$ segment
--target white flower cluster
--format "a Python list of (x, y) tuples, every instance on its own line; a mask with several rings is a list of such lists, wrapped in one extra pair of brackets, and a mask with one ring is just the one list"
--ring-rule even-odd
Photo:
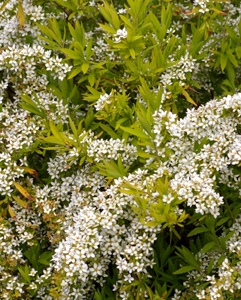
[[(20, 273), (13, 276), (11, 268), (15, 266), (16, 268), (27, 264), (27, 261), (23, 254), (21, 250), (22, 246), (26, 244), (29, 248), (34, 245), (36, 241), (35, 233), (42, 234), (40, 227), (41, 221), (39, 217), (32, 211), (28, 209), (24, 209), (17, 204), (15, 204), (14, 209), (18, 223), (13, 220), (8, 223), (2, 218), (0, 220), (0, 250), (1, 264), (0, 268), (1, 272), (0, 284), (1, 288), (1, 297), (4, 299), (10, 299), (10, 292), (14, 290), (19, 293), (19, 297), (24, 297), (24, 293), (23, 289), (24, 287), (24, 283), (21, 283), (21, 277)], [(35, 280), (36, 274), (37, 272), (33, 267), (30, 271), (29, 276), (31, 276), (32, 280)], [(38, 288), (33, 286), (32, 289)]]
[(126, 145), (124, 140), (114, 139), (111, 138), (110, 140), (106, 140), (100, 139), (96, 140), (92, 140), (89, 144), (87, 148), (87, 153), (89, 157), (94, 157), (94, 161), (97, 162), (104, 160), (118, 160), (118, 158), (121, 158), (124, 165), (131, 165), (134, 160), (135, 160), (137, 156), (136, 155), (137, 150), (135, 146), (126, 143)]
[(116, 33), (117, 34), (114, 34), (116, 44), (117, 43), (119, 43), (123, 40), (121, 39), (126, 39), (128, 34), (128, 33), (125, 27), (122, 29), (118, 29)]
[(235, 221), (235, 222), (229, 230), (229, 231), (233, 233), (233, 234), (229, 240), (228, 238), (227, 244), (226, 242), (228, 248), (230, 251), (230, 252), (234, 253), (238, 256), (241, 257), (241, 225), (240, 227), (241, 221), (241, 216), (239, 216)]
[(9, 0), (3, 10), (1, 11), (0, 20), (0, 32), (1, 30), (0, 39), (0, 44), (2, 48), (13, 45), (17, 45), (21, 46), (26, 43), (27, 37), (31, 36), (33, 44), (39, 44), (39, 40), (37, 39), (37, 35), (40, 34), (40, 30), (38, 28), (35, 24), (36, 20), (41, 22), (45, 20), (45, 14), (42, 7), (34, 5), (31, 0), (22, 0), (21, 3), (23, 9), (23, 13), (29, 17), (25, 19), (24, 26), (25, 27), (21, 28), (17, 14), (18, 10), (18, 6), (19, 0)]
[[(146, 273), (146, 268), (153, 265), (151, 246), (156, 238), (156, 234), (160, 231), (160, 227), (148, 227), (141, 224), (135, 216), (132, 210), (128, 206), (130, 203), (134, 205), (133, 196), (120, 193), (119, 190), (125, 180), (141, 183), (144, 173), (140, 171), (136, 174), (116, 181), (115, 185), (111, 186), (104, 191), (100, 191), (106, 181), (100, 181), (96, 175), (92, 178), (86, 169), (86, 177), (83, 173), (76, 176), (75, 178), (79, 191), (74, 193), (69, 206), (65, 208), (66, 220), (63, 224), (65, 239), (58, 246), (53, 257), (53, 262), (55, 267), (60, 272), (64, 272), (66, 285), (65, 289), (69, 288), (69, 293), (73, 292), (71, 286), (78, 287), (83, 290), (88, 287), (93, 280), (103, 284), (108, 266), (110, 262), (115, 262), (118, 269), (120, 279), (115, 287), (120, 287), (127, 282), (133, 282), (136, 273)], [(84, 189), (85, 186), (91, 188), (90, 192)]]
[[(161, 76), (160, 81), (163, 88), (162, 100), (163, 102), (171, 97), (171, 93), (168, 89), (168, 85), (171, 86), (175, 80), (179, 79), (179, 85), (184, 87), (186, 82), (186, 74), (191, 73), (193, 77), (193, 75), (199, 71), (199, 64), (195, 62), (197, 61), (191, 57), (187, 51), (186, 55), (181, 57), (180, 61), (176, 63), (172, 66), (168, 67), (165, 71)], [(173, 58), (169, 57), (171, 63), (173, 59)]]
[(199, 12), (204, 13), (209, 11), (208, 7), (207, 9), (207, 4), (211, 2), (210, 0), (194, 0), (194, 4), (193, 2), (194, 7), (198, 6), (202, 9), (199, 9)]
[[(51, 51), (45, 51), (43, 47), (34, 45), (32, 47), (25, 45), (21, 48), (17, 47), (14, 45), (1, 52), (0, 57), (0, 70), (6, 70), (7, 73), (11, 72), (11, 74), (15, 73), (15, 76), (17, 76), (23, 81), (22, 84), (28, 84), (33, 83), (37, 75), (36, 72), (36, 65), (41, 64), (45, 64), (46, 69), (53, 71), (53, 75), (62, 79), (65, 77), (66, 73), (70, 71), (71, 67), (67, 63), (63, 64), (61, 58), (55, 57), (56, 58), (51, 57)], [(24, 77), (22, 70), (24, 69)]]
[[(215, 217), (219, 215), (218, 207), (223, 203), (223, 197), (217, 193), (217, 177), (221, 174), (222, 181), (229, 173), (230, 165), (237, 165), (241, 162), (240, 143), (241, 137), (237, 131), (237, 126), (240, 121), (241, 112), (240, 108), (241, 102), (241, 94), (237, 94), (233, 96), (228, 96), (220, 100), (213, 100), (195, 110), (189, 110), (185, 118), (176, 121), (176, 115), (161, 110), (155, 114), (155, 122), (154, 131), (156, 135), (155, 141), (157, 145), (163, 144), (163, 137), (166, 130), (170, 135), (170, 140), (165, 143), (165, 147), (167, 147), (171, 153), (165, 162), (165, 158), (163, 163), (171, 178), (170, 183), (171, 188), (176, 191), (179, 197), (186, 200), (188, 206), (195, 206), (196, 211), (202, 214), (207, 213), (212, 213)], [(162, 157), (166, 157), (165, 149), (161, 149), (158, 154)], [(226, 118), (222, 115), (228, 112)], [(236, 175), (236, 181), (241, 180)]]
[(104, 106), (107, 105), (107, 106), (112, 103), (112, 95), (110, 94), (105, 93), (104, 95), (100, 95), (100, 97), (97, 101), (95, 105), (94, 105), (97, 111), (102, 110), (106, 107)]

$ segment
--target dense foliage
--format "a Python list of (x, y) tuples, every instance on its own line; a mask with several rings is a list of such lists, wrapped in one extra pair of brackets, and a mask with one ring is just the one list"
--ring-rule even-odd
[(93, 299), (97, 300), (132, 299), (174, 300), (181, 299), (241, 299), (241, 81), (241, 1), (209, 0), (129, 0), (125, 1), (43, 0), (5, 0), (0, 3), (0, 187), (0, 299)]

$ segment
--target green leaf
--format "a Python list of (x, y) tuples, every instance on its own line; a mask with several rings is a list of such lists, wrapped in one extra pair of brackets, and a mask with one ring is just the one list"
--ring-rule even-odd
[(42, 117), (43, 118), (45, 118), (45, 114), (42, 110), (38, 108), (37, 104), (27, 95), (22, 93), (21, 98), (25, 103), (21, 103), (19, 104), (23, 107), (22, 108), (26, 110)]
[(213, 267), (215, 261), (215, 257), (214, 259), (213, 257), (209, 264), (207, 271), (207, 273), (208, 275), (211, 271)]
[(220, 226), (227, 222), (230, 218), (228, 217), (224, 217), (226, 218), (221, 218), (216, 224), (216, 226)]
[(40, 250), (40, 245), (38, 244), (39, 245), (35, 245), (30, 248), (24, 252), (23, 251), (24, 256), (28, 259), (35, 269), (38, 270), (38, 266), (37, 257), (39, 256)]
[(227, 29), (228, 34), (235, 43), (238, 43), (239, 42), (239, 38), (236, 34), (234, 30), (230, 27), (226, 25), (225, 24), (226, 31)]
[(223, 240), (226, 244), (227, 240), (229, 240), (235, 233), (235, 231), (230, 231), (224, 238), (223, 236)]
[(97, 164), (97, 166), (99, 169), (99, 173), (103, 175), (108, 177), (109, 178), (117, 178), (121, 177), (126, 176), (126, 172), (123, 172), (114, 161), (108, 162), (109, 161), (104, 161), (103, 164)]
[(95, 75), (93, 71), (92, 73), (89, 74), (88, 77), (89, 84), (92, 86), (94, 86), (94, 85), (96, 81)]
[(189, 272), (190, 271), (195, 269), (195, 267), (191, 266), (186, 266), (182, 267), (178, 270), (174, 272), (172, 273), (176, 275), (177, 275)]
[(92, 41), (91, 39), (88, 43), (87, 47), (86, 48), (86, 60), (89, 61), (91, 57), (94, 53), (95, 52), (91, 50), (92, 48)]
[(59, 44), (54, 41), (51, 40), (43, 36), (39, 35), (38, 36), (38, 37), (46, 42), (48, 44), (52, 46), (44, 46), (45, 48), (50, 49), (56, 48), (56, 50), (59, 46)]
[(221, 53), (220, 58), (221, 64), (221, 66), (222, 72), (225, 68), (227, 63), (228, 57), (226, 53)]
[(50, 26), (52, 27), (53, 31), (54, 32), (57, 39), (56, 40), (60, 46), (62, 43), (62, 34), (58, 23), (56, 19), (54, 17), (52, 21), (50, 19), (49, 22)]
[(65, 143), (65, 137), (63, 133), (58, 131), (57, 127), (54, 125), (53, 121), (50, 121), (49, 123), (51, 131), (56, 139), (58, 139), (63, 142)]
[(73, 69), (68, 77), (68, 79), (70, 79), (74, 77), (79, 74), (82, 70), (82, 66), (79, 66)]
[(107, 24), (100, 24), (99, 22), (99, 26), (106, 31), (112, 34), (115, 34), (116, 32), (116, 30), (114, 28)]
[(224, 260), (226, 257), (226, 255), (221, 255), (223, 256), (219, 257), (218, 261), (218, 265), (221, 265)]
[(31, 112), (29, 113), (33, 113), (40, 116), (44, 116), (43, 115), (39, 110), (32, 106), (24, 103), (20, 103), (21, 107), (25, 110)]
[(155, 157), (153, 156), (155, 155), (151, 154), (145, 152), (140, 151), (136, 152), (137, 155), (143, 158), (148, 158)]
[(150, 139), (148, 135), (144, 133), (142, 129), (138, 128), (135, 129), (127, 127), (120, 126), (121, 129), (126, 132), (138, 137), (146, 139)]
[(76, 138), (76, 141), (78, 139), (78, 135), (77, 130), (73, 121), (72, 120), (70, 116), (69, 117), (69, 122), (70, 126), (75, 138)]
[[(240, 59), (241, 57), (241, 46), (239, 46), (235, 48), (235, 51), (237, 55), (238, 59)], [(240, 23), (241, 23), (241, 22), (240, 21)]]
[(117, 30), (120, 28), (120, 21), (117, 13), (113, 5), (108, 3), (107, 1), (103, 1), (104, 6), (98, 4), (100, 13), (101, 13), (106, 20)]
[(208, 228), (202, 227), (198, 227), (194, 229), (186, 236), (189, 237), (205, 232), (207, 232), (210, 230)]
[(238, 63), (234, 55), (230, 53), (228, 53), (228, 58), (235, 67), (238, 67)]
[(29, 272), (28, 267), (24, 269), (22, 268), (24, 267), (18, 267), (18, 269), (23, 278), (29, 283), (31, 282), (29, 275)]
[(62, 6), (71, 9), (69, 10), (73, 10), (73, 7), (74, 9), (72, 2), (61, 0), (48, 0), (52, 2), (57, 2), (58, 3)]
[(135, 51), (132, 47), (129, 51), (132, 58), (134, 59), (135, 57)]
[(181, 253), (186, 262), (198, 270), (200, 269), (200, 267), (194, 255), (190, 250), (183, 246), (181, 247), (183, 248), (175, 247), (178, 249), (179, 253)]
[(210, 251), (208, 250), (211, 250), (215, 245), (216, 247), (216, 243), (213, 241), (208, 243), (202, 248), (201, 253), (206, 253)]
[(86, 129), (88, 129), (93, 120), (94, 120), (95, 116), (93, 110), (93, 109), (91, 106), (88, 111), (84, 121)]
[(150, 136), (152, 135), (152, 131), (151, 126), (153, 122), (153, 119), (149, 108), (146, 110), (143, 105), (139, 105), (136, 109), (136, 113), (141, 124), (143, 128)]
[(19, 204), (25, 208), (28, 208), (28, 204), (26, 202), (19, 198), (13, 195), (12, 197), (13, 197), (15, 201), (19, 203)]
[(101, 123), (99, 124), (102, 129), (110, 135), (110, 137), (113, 137), (111, 138), (116, 139), (120, 138), (111, 127)]
[(86, 74), (89, 68), (89, 63), (84, 63), (82, 66), (82, 71), (85, 75)]
[(51, 257), (52, 259), (53, 252), (51, 251), (46, 251), (42, 253), (39, 257), (38, 262), (39, 262), (44, 265), (48, 265), (47, 266), (50, 264)]
[(123, 15), (119, 15), (119, 16), (128, 27), (133, 28), (133, 26), (131, 22), (130, 22), (128, 18)]
[(41, 140), (47, 143), (52, 143), (58, 145), (65, 145), (65, 142), (61, 140), (60, 139), (53, 136), (49, 136), (47, 137), (41, 137)]
[(62, 52), (68, 55), (68, 58), (71, 59), (83, 61), (84, 60), (84, 56), (83, 55), (80, 51), (76, 51), (75, 49), (75, 51), (68, 49), (58, 49)]
[(159, 221), (149, 221), (147, 222), (143, 225), (150, 227), (155, 227), (161, 224), (160, 223)]
[(187, 101), (196, 106), (198, 105), (194, 102), (194, 101), (185, 90), (182, 90), (182, 94), (184, 95), (187, 100)]
[(61, 99), (62, 98), (62, 94), (60, 89), (58, 89), (55, 85), (49, 84), (48, 87), (49, 90), (56, 96)]
[(51, 30), (48, 26), (44, 26), (37, 23), (36, 23), (38, 27), (42, 32), (44, 34), (51, 39), (55, 40), (59, 45), (59, 39), (55, 32)]

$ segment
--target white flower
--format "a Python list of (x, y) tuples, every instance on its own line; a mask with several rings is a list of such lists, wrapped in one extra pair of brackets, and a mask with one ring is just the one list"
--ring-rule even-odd
[(114, 33), (115, 38), (115, 42), (117, 43), (121, 42), (122, 39), (126, 39), (128, 34), (126, 29), (125, 27), (122, 29), (118, 29), (116, 33), (115, 35)]

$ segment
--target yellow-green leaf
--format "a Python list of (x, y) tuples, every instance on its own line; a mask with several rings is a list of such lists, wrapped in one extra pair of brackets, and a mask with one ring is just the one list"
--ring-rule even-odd
[(89, 68), (89, 63), (83, 63), (82, 67), (82, 71), (85, 75), (86, 74)]
[(33, 201), (33, 199), (27, 191), (27, 190), (22, 187), (21, 185), (16, 182), (13, 182), (14, 185), (19, 192), (26, 198), (31, 201)]
[(17, 14), (19, 19), (19, 23), (22, 28), (23, 29), (25, 21), (24, 13), (21, 1), (19, 1), (18, 4), (18, 10)]
[(96, 79), (94, 73), (93, 72), (88, 75), (88, 80), (91, 86), (94, 86)]
[(132, 47), (129, 51), (132, 58), (134, 59), (135, 57), (135, 51)]
[(77, 130), (74, 123), (69, 115), (69, 123), (72, 131), (76, 139), (78, 138), (78, 135)]
[(0, 13), (4, 8), (10, 1), (11, 0), (9, 0), (8, 0), (4, 2), (0, 9)]
[(16, 214), (15, 213), (10, 205), (8, 205), (8, 209), (9, 213), (12, 218), (16, 218)]
[(148, 135), (144, 133), (142, 129), (138, 128), (135, 129), (133, 128), (126, 127), (120, 126), (121, 129), (126, 132), (135, 136), (146, 139), (150, 139)]
[(226, 15), (226, 13), (221, 11), (220, 11), (214, 7), (211, 7), (210, 10), (212, 10), (221, 15)]
[(222, 53), (220, 56), (221, 66), (222, 72), (224, 70), (227, 64), (228, 57), (226, 53)]
[(79, 74), (82, 70), (82, 66), (78, 66), (78, 67), (72, 70), (68, 78), (69, 79), (73, 78), (74, 77)]
[(59, 139), (59, 140), (64, 142), (65, 138), (64, 134), (63, 133), (58, 131), (58, 130), (52, 121), (49, 122), (49, 123), (51, 131), (55, 137), (55, 138)]
[(19, 204), (25, 208), (28, 208), (28, 204), (26, 202), (19, 198), (13, 195), (14, 200), (18, 202)]
[(196, 106), (197, 106), (197, 105), (187, 92), (184, 90), (183, 89), (182, 93), (185, 97), (187, 100), (187, 101)]
[(61, 145), (65, 145), (65, 142), (61, 140), (60, 139), (53, 136), (49, 136), (47, 137), (42, 137), (41, 140), (47, 143), (57, 144)]
[(99, 26), (106, 31), (111, 32), (109, 33), (115, 34), (116, 32), (116, 30), (114, 28), (107, 24), (100, 24), (99, 22)]
[(34, 177), (38, 177), (38, 175), (37, 171), (31, 168), (25, 167), (20, 167), (23, 169), (28, 173), (34, 176)]

